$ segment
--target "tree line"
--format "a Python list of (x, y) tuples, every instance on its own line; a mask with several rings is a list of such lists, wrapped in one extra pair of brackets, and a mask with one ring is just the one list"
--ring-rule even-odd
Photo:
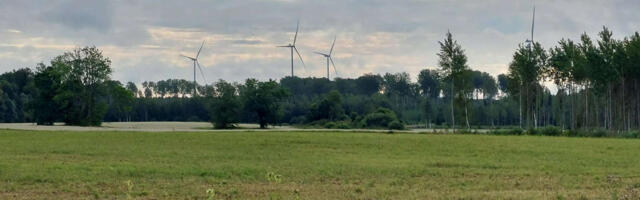
[[(223, 80), (202, 86), (183, 79), (168, 79), (155, 82), (145, 81), (140, 85), (130, 82), (124, 84), (110, 79), (110, 61), (94, 47), (80, 48), (57, 57), (48, 65), (39, 64), (34, 71), (24, 68), (0, 75), (0, 122), (37, 122), (45, 125), (57, 121), (77, 125), (99, 125), (102, 120), (111, 121), (211, 121), (217, 128), (228, 128), (239, 122), (258, 123), (263, 127), (272, 124), (286, 124), (335, 128), (403, 128), (405, 124), (416, 126), (467, 129), (483, 127), (519, 127), (523, 129), (533, 129), (546, 126), (555, 126), (570, 130), (585, 129), (628, 130), (640, 128), (640, 82), (640, 37), (637, 33), (619, 40), (612, 37), (611, 31), (604, 27), (594, 42), (585, 32), (576, 43), (569, 39), (561, 39), (557, 45), (546, 50), (537, 42), (520, 44), (515, 51), (508, 73), (494, 77), (487, 73), (470, 69), (464, 50), (449, 32), (440, 44), (438, 68), (421, 70), (415, 83), (409, 73), (365, 74), (356, 78), (314, 78), (286, 77), (279, 80), (260, 81), (248, 79), (242, 83), (230, 83)], [(555, 95), (545, 86), (544, 82), (553, 82), (557, 88)]]
[[(637, 32), (620, 40), (613, 38), (612, 32), (604, 26), (595, 41), (584, 32), (578, 41), (567, 39), (560, 40), (556, 46), (546, 50), (538, 43), (526, 45), (520, 45), (513, 57), (513, 61), (509, 66), (507, 94), (518, 99), (520, 116), (520, 126), (535, 128), (542, 125), (550, 124), (570, 129), (585, 129), (600, 128), (608, 130), (625, 130), (638, 129), (640, 125), (640, 96), (639, 92), (640, 66), (640, 37)], [(551, 81), (558, 87), (558, 92), (552, 97), (546, 97), (547, 89), (540, 82)]]

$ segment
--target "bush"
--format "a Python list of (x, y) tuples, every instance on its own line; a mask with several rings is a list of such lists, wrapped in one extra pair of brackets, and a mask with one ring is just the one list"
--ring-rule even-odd
[(364, 125), (368, 128), (387, 128), (390, 123), (394, 121), (398, 121), (397, 117), (394, 112), (386, 108), (378, 108), (377, 110), (373, 112), (366, 115), (363, 119)]
[(533, 128), (529, 128), (526, 132), (526, 134), (531, 135), (538, 135), (539, 133), (539, 131), (538, 130)]
[[(351, 124), (351, 128), (365, 128), (364, 120), (360, 119), (358, 120), (352, 121)], [(362, 117), (357, 117), (360, 118)]]
[(307, 120), (305, 116), (299, 116), (291, 118), (292, 119), (288, 122), (291, 124), (302, 124)]
[(390, 122), (387, 127), (389, 128), (387, 129), (394, 130), (404, 130), (405, 128), (404, 124), (397, 120)]
[(575, 130), (569, 130), (565, 132), (564, 135), (570, 137), (577, 137), (581, 136), (579, 131)]
[(496, 135), (521, 135), (523, 134), (523, 130), (518, 128), (513, 128), (515, 129), (507, 129), (499, 130), (501, 129), (493, 130), (489, 132), (488, 133)]
[(521, 135), (523, 134), (523, 130), (519, 128), (514, 128), (516, 129), (510, 129), (508, 133), (511, 135)]
[(627, 138), (639, 138), (640, 136), (640, 131), (628, 131), (623, 133), (622, 132), (622, 137)]
[(339, 129), (350, 129), (351, 127), (349, 123), (350, 122), (345, 121), (341, 121), (336, 123), (336, 128)]
[(608, 134), (607, 130), (601, 129), (596, 129), (594, 130), (570, 130), (565, 134), (564, 135), (572, 137), (606, 137)]
[(539, 134), (547, 136), (558, 136), (562, 135), (562, 130), (554, 126), (548, 126), (541, 128), (539, 131), (538, 130)]
[(335, 122), (328, 122), (324, 124), (323, 127), (329, 129), (335, 129), (337, 126)]
[(607, 135), (607, 131), (603, 129), (595, 129), (597, 130), (589, 131), (587, 136), (592, 137), (606, 137)]

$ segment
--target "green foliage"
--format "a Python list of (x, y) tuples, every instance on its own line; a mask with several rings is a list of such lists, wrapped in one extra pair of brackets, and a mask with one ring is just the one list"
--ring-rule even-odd
[(544, 127), (539, 130), (539, 134), (547, 136), (559, 136), (563, 134), (563, 131), (560, 129), (554, 126), (548, 126)]
[(431, 98), (438, 98), (440, 94), (441, 89), (440, 86), (440, 78), (438, 73), (436, 70), (424, 69), (422, 70), (421, 70), (418, 76), (418, 83), (420, 86), (420, 91), (423, 95), (428, 97)]
[(351, 123), (348, 121), (338, 121), (334, 122), (330, 121), (326, 122), (328, 121), (321, 122), (323, 121), (319, 121), (315, 123), (319, 123), (324, 125), (322, 125), (323, 128), (332, 129), (349, 129), (353, 128)]
[(396, 115), (392, 110), (384, 108), (378, 108), (377, 110), (373, 112), (366, 115), (362, 120), (367, 128), (388, 128), (391, 122), (396, 121), (398, 121)]
[(32, 102), (32, 96), (37, 92), (33, 84), (34, 74), (29, 68), (24, 68), (11, 71), (0, 75), (0, 122), (22, 122), (33, 121), (33, 116), (35, 113), (27, 111), (27, 110)]
[(240, 95), (243, 106), (246, 112), (250, 113), (253, 117), (257, 118), (258, 123), (260, 124), (260, 128), (267, 128), (267, 125), (275, 123), (281, 114), (281, 103), (288, 95), (287, 91), (281, 87), (277, 82), (271, 80), (266, 82), (260, 82), (254, 79), (247, 79), (244, 85), (240, 86)]
[[(640, 34), (636, 33), (618, 40), (606, 26), (594, 39), (585, 33), (576, 42), (565, 38), (548, 51), (536, 42), (519, 45), (513, 55), (508, 74), (502, 74), (495, 78), (484, 72), (469, 70), (464, 51), (449, 32), (440, 45), (439, 70), (425, 69), (420, 72), (417, 82), (411, 82), (415, 77), (406, 73), (366, 74), (356, 78), (338, 78), (334, 79), (289, 77), (268, 84), (255, 81), (236, 87), (239, 106), (219, 108), (227, 109), (216, 118), (239, 122), (269, 124), (285, 122), (296, 125), (318, 121), (314, 126), (322, 127), (326, 121), (347, 122), (350, 128), (369, 128), (364, 117), (380, 108), (386, 108), (394, 112), (398, 120), (413, 127), (424, 125), (438, 127), (461, 127), (459, 121), (467, 122), (467, 127), (503, 127), (519, 126), (528, 129), (550, 126), (572, 131), (563, 132), (559, 135), (573, 135), (622, 137), (624, 131), (639, 130), (640, 124)], [(124, 91), (122, 84), (109, 79), (110, 63), (95, 47), (86, 47), (69, 52), (52, 60), (49, 67), (41, 63), (34, 73), (26, 68), (0, 74), (0, 122), (35, 122), (46, 125), (61, 121), (78, 125), (98, 125), (102, 121), (206, 121), (213, 118), (210, 105), (217, 94), (213, 85), (198, 85), (184, 79), (171, 79), (142, 83), (142, 88), (129, 81)], [(271, 93), (269, 87), (282, 89), (292, 94), (275, 98)], [(557, 135), (556, 131), (543, 129), (528, 131), (532, 134)], [(552, 79), (558, 89), (555, 95), (542, 83)], [(258, 89), (260, 85), (271, 85), (262, 89)], [(389, 124), (383, 124), (377, 128), (385, 128)]]
[(467, 58), (463, 49), (453, 38), (451, 33), (447, 32), (445, 40), (440, 42), (440, 52), (437, 54), (439, 58), (438, 64), (440, 68), (439, 70), (441, 81), (447, 83), (444, 90), (443, 89), (445, 95), (450, 101), (450, 112), (451, 124), (455, 127), (455, 119), (456, 113), (455, 108), (458, 107), (464, 108), (464, 115), (467, 122), (468, 122), (468, 102), (469, 96), (472, 92), (471, 88), (471, 74), (467, 62)]
[(395, 120), (391, 122), (387, 125), (388, 129), (393, 130), (404, 130), (405, 128), (404, 124), (397, 120)]
[(50, 66), (40, 64), (35, 75), (34, 84), (38, 91), (32, 104), (33, 111), (38, 124), (50, 125), (60, 120), (69, 125), (94, 126), (99, 126), (107, 113), (111, 113), (113, 118), (124, 119), (131, 110), (131, 104), (133, 100), (133, 93), (123, 87), (121, 83), (110, 80), (111, 68), (109, 59), (103, 56), (101, 51), (94, 47), (83, 47), (66, 53), (53, 59)]
[(241, 110), (241, 106), (237, 91), (235, 86), (220, 79), (215, 85), (215, 92), (216, 96), (213, 99), (210, 106), (211, 120), (215, 128), (220, 129), (231, 128), (233, 123), (237, 123), (239, 120), (239, 115)]
[(326, 95), (325, 95), (320, 102), (315, 103), (311, 105), (311, 110), (307, 119), (313, 121), (325, 119), (331, 121), (343, 120), (344, 116), (344, 110), (342, 104), (342, 98), (340, 93), (336, 90), (333, 90)]
[(122, 84), (118, 81), (109, 80), (105, 82), (106, 90), (106, 96), (104, 97), (107, 105), (108, 105), (108, 109), (105, 118), (119, 119), (119, 121), (124, 121), (129, 118), (130, 113), (132, 109), (132, 105), (134, 100), (134, 94), (131, 90), (124, 88)]

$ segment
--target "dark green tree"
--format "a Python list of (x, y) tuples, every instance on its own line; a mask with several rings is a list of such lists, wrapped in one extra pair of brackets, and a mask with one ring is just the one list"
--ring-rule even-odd
[(110, 67), (111, 61), (102, 55), (102, 52), (95, 47), (85, 47), (73, 50), (55, 58), (52, 62), (52, 67), (56, 69), (54, 71), (62, 72), (61, 83), (54, 98), (64, 115), (64, 122), (70, 125), (93, 126), (99, 126), (104, 118), (107, 110), (108, 106), (104, 100), (107, 90), (105, 82), (109, 80), (112, 71)]
[(345, 113), (342, 104), (342, 96), (337, 90), (333, 90), (324, 96), (320, 102), (315, 103), (311, 105), (311, 111), (309, 117), (310, 121), (323, 120), (335, 121), (344, 119)]
[(282, 102), (288, 95), (287, 91), (282, 88), (277, 82), (271, 80), (266, 82), (260, 82), (254, 79), (247, 79), (244, 85), (240, 86), (240, 95), (245, 111), (251, 114), (257, 121), (260, 124), (260, 128), (267, 128), (268, 124), (276, 123), (278, 118), (281, 113), (280, 109)]
[(234, 85), (223, 80), (219, 80), (219, 81), (215, 83), (215, 93), (212, 102), (210, 106), (211, 120), (212, 123), (216, 129), (222, 129), (231, 128), (233, 127), (232, 123), (238, 123), (241, 106), (236, 87)]

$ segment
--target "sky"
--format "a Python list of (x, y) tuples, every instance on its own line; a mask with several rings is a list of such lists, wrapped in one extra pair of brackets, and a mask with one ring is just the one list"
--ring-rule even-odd
[[(194, 56), (204, 39), (205, 43), (199, 58), (206, 81), (210, 83), (219, 79), (242, 81), (248, 78), (256, 78), (262, 80), (279, 79), (290, 74), (290, 50), (275, 46), (291, 44), (298, 19), (300, 28), (296, 44), (306, 65), (294, 58), (295, 75), (302, 77), (326, 77), (326, 59), (313, 51), (328, 52), (334, 36), (336, 40), (333, 58), (337, 69), (337, 74), (331, 69), (332, 77), (353, 78), (366, 73), (408, 72), (414, 80), (421, 69), (437, 68), (439, 44), (448, 30), (465, 50), (470, 68), (495, 75), (506, 72), (513, 53), (518, 45), (530, 37), (532, 10), (536, 5), (535, 33), (534, 39), (546, 48), (553, 47), (561, 38), (578, 39), (583, 32), (595, 37), (604, 25), (612, 30), (615, 38), (622, 38), (640, 30), (640, 3), (636, 0), (565, 0), (537, 0), (414, 0), (410, 1), (396, 0), (210, 0), (206, 1), (122, 0), (53, 0), (49, 1), (23, 0), (0, 0), (0, 73), (26, 67), (34, 68), (38, 62), (47, 63), (54, 57), (81, 46), (96, 46), (112, 61), (113, 79), (138, 83), (168, 79), (193, 79), (193, 63), (180, 55)], [(204, 82), (198, 71), (198, 83)]]

